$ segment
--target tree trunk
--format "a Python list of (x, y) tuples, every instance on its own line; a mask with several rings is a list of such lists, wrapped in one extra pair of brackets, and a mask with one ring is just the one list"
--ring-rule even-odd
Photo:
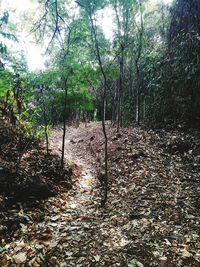
[(92, 16), (91, 10), (89, 10), (89, 13), (88, 13), (91, 25), (93, 35), (95, 44), (97, 58), (99, 65), (103, 78), (104, 82), (102, 100), (103, 112), (102, 121), (102, 125), (104, 137), (104, 143), (105, 141), (104, 150), (104, 165), (105, 163), (104, 170), (104, 191), (105, 189), (103, 200), (102, 198), (101, 205), (102, 207), (105, 206), (106, 202), (107, 202), (108, 188), (108, 141), (106, 129), (106, 121), (105, 123), (106, 117), (106, 105), (107, 85), (107, 79), (106, 74), (104, 70), (102, 62), (100, 53), (99, 44), (97, 37), (96, 30)]
[(136, 123), (139, 127), (140, 121), (140, 97), (139, 90), (137, 90), (136, 95)]
[(62, 152), (61, 161), (61, 165), (62, 169), (64, 167), (64, 163), (65, 149), (65, 144), (66, 128), (66, 121), (67, 101), (68, 90), (67, 89), (67, 79), (65, 79), (64, 84), (65, 91), (64, 102), (63, 117), (63, 131), (62, 146)]
[(143, 108), (143, 119), (145, 122), (146, 114), (146, 97), (144, 94)]
[(143, 39), (144, 27), (143, 20), (142, 9), (142, 5), (140, 1), (139, 1), (140, 19), (140, 27), (139, 40), (138, 49), (138, 53), (137, 57), (135, 61), (136, 73), (137, 84), (136, 85), (136, 124), (139, 125), (140, 123), (140, 101), (141, 87), (141, 83), (140, 66), (139, 61), (140, 61), (143, 45)]
[(104, 188), (105, 192), (104, 197), (101, 202), (101, 206), (105, 206), (105, 205), (107, 201), (108, 191), (108, 146), (108, 140), (107, 136), (105, 120), (106, 118), (106, 93), (105, 95), (106, 90), (105, 89), (107, 85), (106, 86), (106, 82), (104, 85), (103, 103), (103, 112), (102, 125), (104, 137), (105, 142), (104, 153), (104, 161), (105, 165), (104, 172), (105, 170), (104, 183)]
[(42, 87), (41, 85), (40, 90), (42, 101), (43, 114), (44, 120), (44, 127), (45, 125), (44, 130), (45, 134), (46, 146), (47, 154), (49, 154), (49, 146), (48, 131), (48, 121), (46, 111), (46, 107), (45, 103), (43, 89), (43, 85)]

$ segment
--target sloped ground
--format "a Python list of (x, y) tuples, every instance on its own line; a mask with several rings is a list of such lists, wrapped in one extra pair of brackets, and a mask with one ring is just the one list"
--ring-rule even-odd
[(23, 131), (12, 126), (6, 119), (0, 117), (0, 185), (1, 183), (0, 193), (4, 200), (8, 202), (25, 201), (30, 198), (35, 199), (45, 198), (56, 194), (59, 190), (58, 186), (61, 181), (68, 180), (70, 188), (70, 170), (68, 169), (63, 170), (60, 166), (60, 158), (55, 154), (49, 153), (48, 155), (43, 144), (37, 140), (26, 136)]
[[(133, 267), (138, 266), (158, 266), (162, 267), (179, 266), (200, 266), (200, 246), (199, 241), (200, 227), (199, 213), (200, 179), (199, 175), (200, 165), (200, 143), (198, 132), (190, 131), (184, 133), (180, 131), (147, 131), (139, 128), (133, 129), (125, 129), (118, 133), (107, 125), (109, 136), (109, 180), (110, 178), (108, 201), (105, 209), (100, 208), (100, 175), (103, 164), (103, 138), (100, 123), (90, 123), (86, 129), (83, 124), (78, 128), (69, 127), (66, 139), (66, 158), (73, 163), (73, 175), (74, 187), (69, 193), (64, 192), (43, 202), (43, 210), (38, 207), (34, 211), (34, 217), (29, 210), (20, 210), (20, 215), (28, 217), (27, 221), (20, 224), (20, 229), (13, 232), (12, 241), (2, 241), (1, 255), (1, 266), (8, 266), (8, 262), (13, 262), (13, 266), (109, 266)], [(52, 132), (51, 140), (53, 149), (58, 152), (61, 148), (62, 129), (58, 128)]]
[[(62, 169), (60, 166), (60, 159), (57, 154), (50, 153), (47, 155), (45, 147), (37, 140), (25, 136), (23, 131), (12, 126), (5, 117), (0, 115), (0, 258), (5, 255), (5, 245), (15, 239), (14, 236), (19, 234), (21, 238), (21, 228), (27, 224), (31, 220), (35, 220), (39, 213), (42, 216), (44, 207), (41, 200), (56, 195), (61, 192), (65, 192), (72, 188), (70, 176), (70, 168)], [(0, 266), (7, 266), (8, 261), (5, 261), (6, 263), (0, 261)]]

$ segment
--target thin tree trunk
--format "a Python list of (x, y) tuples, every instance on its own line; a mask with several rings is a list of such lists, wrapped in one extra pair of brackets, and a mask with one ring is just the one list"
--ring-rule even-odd
[(144, 95), (143, 109), (143, 120), (145, 120), (146, 116), (146, 96)]
[(64, 167), (64, 163), (65, 149), (65, 144), (66, 128), (66, 121), (67, 101), (68, 90), (67, 89), (67, 79), (65, 79), (64, 84), (65, 91), (64, 102), (63, 118), (63, 133), (62, 148), (61, 164), (62, 169)]
[(125, 45), (121, 44), (121, 51), (120, 66), (120, 119), (119, 124), (121, 128), (123, 124), (123, 86), (124, 88), (123, 84), (124, 80), (123, 82), (124, 76), (124, 46)]
[[(104, 197), (101, 202), (101, 205), (104, 207), (107, 201), (108, 191), (108, 140), (107, 136), (105, 120), (106, 118), (106, 98), (105, 91), (104, 89), (103, 104), (103, 114), (102, 125), (104, 137), (105, 142), (104, 153), (104, 161), (105, 165), (104, 172), (105, 170), (104, 177), (104, 187), (105, 192)], [(104, 84), (105, 89), (106, 88), (106, 84)]]
[(123, 122), (122, 113), (123, 93), (123, 85), (124, 67), (124, 46), (123, 39), (121, 33), (121, 25), (118, 12), (117, 7), (118, 6), (114, 5), (114, 8), (117, 21), (118, 27), (118, 34), (120, 45), (120, 52), (121, 50), (119, 57), (119, 69), (120, 73), (119, 82), (118, 96), (117, 109), (117, 131), (118, 133), (121, 126), (122, 128), (122, 120)]
[[(64, 88), (65, 92), (64, 99), (63, 119), (63, 131), (62, 148), (61, 163), (61, 167), (64, 168), (64, 164), (65, 150), (65, 142), (66, 130), (66, 126), (67, 108), (67, 102), (68, 90), (67, 85), (70, 74), (71, 76), (72, 70), (73, 69), (70, 69), (68, 74), (67, 75), (64, 79)], [(66, 58), (69, 53), (70, 44), (71, 36), (71, 30), (68, 26), (69, 33), (68, 34), (67, 42), (67, 46), (66, 53), (64, 50), (63, 66), (63, 70), (65, 67), (65, 62)]]
[(120, 126), (120, 115), (121, 111), (120, 113), (121, 105), (121, 93), (120, 84), (120, 80), (119, 82), (118, 95), (117, 110), (117, 132), (119, 132)]
[(92, 33), (93, 33), (96, 51), (98, 61), (99, 65), (104, 81), (103, 91), (102, 104), (103, 108), (102, 125), (103, 132), (105, 144), (104, 145), (104, 165), (105, 163), (104, 170), (104, 191), (105, 189), (103, 200), (102, 198), (101, 205), (102, 207), (105, 206), (106, 202), (107, 202), (108, 188), (108, 141), (106, 129), (106, 122), (105, 124), (106, 116), (106, 104), (107, 84), (107, 79), (106, 74), (104, 70), (101, 58), (98, 40), (97, 37), (96, 30), (92, 16), (91, 11), (90, 9), (88, 16), (89, 15), (90, 20), (92, 29)]
[(142, 5), (140, 1), (139, 1), (140, 19), (140, 25), (141, 27), (139, 37), (139, 42), (138, 53), (137, 57), (135, 61), (136, 71), (137, 82), (136, 87), (137, 87), (136, 90), (136, 124), (139, 125), (140, 123), (140, 103), (141, 85), (141, 79), (140, 70), (139, 61), (141, 56), (143, 45), (143, 39), (144, 27), (143, 20), (142, 9)]
[(76, 128), (78, 128), (80, 123), (80, 109), (78, 108), (76, 108)]
[(44, 97), (43, 90), (43, 86), (41, 86), (40, 89), (41, 96), (42, 100), (43, 114), (45, 127), (44, 130), (45, 134), (46, 146), (47, 154), (49, 154), (49, 146), (48, 131), (48, 121), (46, 111), (46, 107)]
[(116, 104), (117, 94), (116, 89), (113, 97), (112, 106), (112, 119), (111, 124), (112, 126), (116, 125)]
[(139, 125), (140, 123), (140, 94), (138, 89), (136, 93), (137, 94), (136, 97), (136, 124)]
[(121, 126), (122, 128), (122, 95), (123, 91), (122, 87), (123, 85), (122, 78), (123, 80), (122, 75), (121, 70), (122, 72), (121, 66), (121, 62), (120, 64), (120, 76), (119, 83), (118, 98), (118, 110), (117, 114), (118, 112), (117, 119), (117, 131), (118, 133)]

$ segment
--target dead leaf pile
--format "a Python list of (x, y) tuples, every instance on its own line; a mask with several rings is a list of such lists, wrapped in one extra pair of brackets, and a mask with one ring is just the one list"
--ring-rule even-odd
[[(49, 266), (84, 267), (88, 266), (131, 267), (147, 267), (152, 266), (165, 267), (182, 266), (197, 267), (200, 263), (200, 232), (199, 199), (200, 193), (199, 182), (199, 155), (200, 141), (197, 132), (165, 131), (144, 130), (140, 128), (124, 129), (117, 133), (115, 129), (107, 125), (109, 140), (109, 189), (108, 202), (105, 209), (100, 209), (101, 190), (99, 178), (103, 165), (103, 152), (104, 142), (100, 123), (91, 123), (85, 128), (83, 124), (78, 128), (68, 127), (66, 139), (66, 159), (71, 162), (76, 163), (73, 168), (74, 187), (68, 192), (63, 192), (45, 201), (40, 201), (35, 208), (21, 207), (19, 227), (14, 230), (11, 222), (12, 240), (2, 238), (0, 252), (0, 266)], [(62, 131), (58, 128), (51, 132), (52, 149), (57, 152), (61, 149)], [(1, 216), (9, 216), (10, 211)]]

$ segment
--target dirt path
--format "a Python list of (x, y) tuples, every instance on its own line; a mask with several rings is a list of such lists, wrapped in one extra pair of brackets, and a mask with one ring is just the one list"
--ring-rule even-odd
[[(38, 201), (38, 206), (20, 210), (17, 215), (26, 221), (20, 224), (19, 230), (15, 231), (11, 241), (3, 248), (6, 252), (0, 262), (3, 267), (11, 266), (56, 267), (154, 267), (198, 267), (200, 262), (199, 207), (199, 179), (200, 163), (199, 159), (200, 143), (198, 133), (182, 133), (178, 131), (170, 132), (163, 130), (157, 132), (140, 128), (128, 129), (123, 129), (118, 133), (107, 125), (109, 141), (109, 189), (108, 200), (104, 209), (100, 208), (100, 186), (97, 178), (100, 168), (103, 164), (103, 151), (104, 145), (101, 127), (101, 123), (90, 123), (87, 128), (82, 124), (79, 128), (67, 127), (65, 158), (67, 162), (73, 163), (73, 187), (71, 191), (61, 193), (44, 201)], [(58, 127), (52, 131), (50, 138), (52, 151), (61, 154), (62, 136), (62, 129)], [(8, 261), (14, 265), (7, 265)]]
[[(60, 266), (94, 266), (98, 266), (100, 261), (100, 257), (97, 253), (101, 242), (100, 238), (94, 238), (99, 234), (103, 217), (102, 216), (102, 211), (98, 209), (100, 198), (98, 197), (99, 189), (98, 187), (96, 159), (92, 153), (90, 145), (93, 134), (97, 129), (101, 132), (100, 125), (91, 123), (86, 128), (84, 124), (81, 124), (79, 128), (71, 127), (67, 127), (65, 157), (66, 161), (73, 165), (73, 172), (75, 180), (74, 189), (68, 194), (62, 194), (56, 198), (52, 198), (51, 203), (51, 207), (48, 213), (52, 215), (49, 219), (51, 228), (53, 227), (54, 236), (50, 246), (55, 245), (59, 258), (54, 257), (50, 257), (48, 261), (53, 264), (57, 264)], [(61, 153), (62, 141), (62, 128), (56, 128), (51, 132), (50, 142), (52, 149), (58, 153)], [(55, 222), (52, 224), (52, 220)]]
[[(47, 229), (51, 229), (51, 237), (47, 248), (46, 257), (46, 261), (50, 262), (54, 266), (64, 266), (68, 267), (73, 266), (79, 267), (94, 266), (127, 266), (127, 261), (123, 253), (124, 248), (129, 242), (117, 224), (111, 227), (110, 222), (110, 218), (115, 220), (116, 215), (99, 208), (100, 199), (99, 194), (99, 186), (97, 178), (97, 171), (99, 164), (97, 164), (97, 156), (94, 152), (95, 140), (100, 142), (102, 134), (101, 123), (90, 123), (87, 128), (83, 124), (78, 128), (68, 127), (66, 137), (66, 146), (65, 155), (66, 161), (76, 164), (73, 170), (77, 179), (73, 190), (68, 194), (62, 194), (55, 198), (49, 200), (50, 205), (46, 210), (47, 215), (45, 219), (45, 233)], [(54, 151), (60, 152), (62, 141), (62, 130), (58, 128), (52, 131), (51, 136), (51, 146)], [(41, 228), (37, 230), (40, 234), (43, 232)], [(123, 218), (124, 214), (118, 217)]]
[[(98, 185), (97, 174), (98, 165), (96, 159), (92, 153), (91, 149), (91, 141), (94, 137), (94, 132), (98, 130), (101, 135), (101, 128), (100, 124), (96, 123), (90, 123), (87, 127), (82, 123), (78, 128), (74, 127), (68, 127), (65, 140), (65, 161), (70, 164), (74, 165), (73, 171), (78, 178), (76, 182), (75, 191), (77, 191), (78, 197), (85, 198), (91, 197), (92, 190)], [(56, 153), (60, 154), (62, 146), (62, 128), (59, 127), (51, 131), (50, 142), (51, 147)], [(84, 197), (82, 196), (84, 192)]]

